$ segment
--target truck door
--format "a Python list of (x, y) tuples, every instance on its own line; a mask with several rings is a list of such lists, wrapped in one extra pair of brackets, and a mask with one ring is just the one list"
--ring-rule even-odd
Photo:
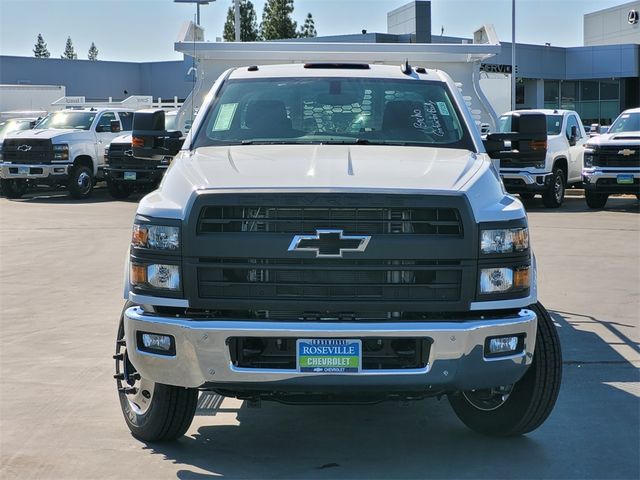
[[(581, 173), (583, 165), (584, 147), (586, 140), (586, 134), (581, 124), (578, 120), (575, 114), (568, 114), (565, 130), (566, 137), (569, 144), (569, 150), (568, 167), (569, 171), (567, 173), (569, 183), (579, 182), (581, 179)], [(574, 138), (575, 144), (571, 145), (572, 141), (571, 137), (572, 131), (572, 127), (576, 127), (577, 136)]]
[(96, 126), (96, 134), (97, 142), (96, 146), (97, 164), (101, 166), (104, 162), (104, 150), (116, 136), (120, 135), (120, 133), (111, 133), (111, 120), (117, 120), (115, 112), (103, 112)]

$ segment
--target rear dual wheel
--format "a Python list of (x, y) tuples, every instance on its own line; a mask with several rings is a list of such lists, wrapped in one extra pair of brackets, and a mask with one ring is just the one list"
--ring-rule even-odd
[(541, 304), (537, 304), (528, 307), (537, 314), (537, 339), (532, 363), (523, 377), (514, 385), (460, 392), (449, 395), (449, 401), (460, 420), (471, 429), (480, 433), (493, 436), (515, 436), (525, 434), (539, 427), (547, 418), (553, 409), (560, 389), (562, 369), (562, 359), (560, 343), (553, 321), (547, 311)]
[(152, 442), (174, 440), (183, 435), (187, 431), (193, 420), (197, 404), (198, 390), (156, 383), (141, 376), (130, 361), (127, 352), (124, 330), (124, 311), (132, 305), (128, 301), (121, 317), (117, 336), (115, 357), (116, 363), (116, 371), (115, 375), (121, 407), (126, 423), (132, 434), (139, 439)]

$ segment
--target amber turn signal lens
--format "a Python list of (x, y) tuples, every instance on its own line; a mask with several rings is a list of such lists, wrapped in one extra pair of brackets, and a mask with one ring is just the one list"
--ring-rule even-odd
[(530, 270), (528, 266), (519, 269), (515, 269), (513, 277), (513, 289), (526, 289), (530, 287)]
[(547, 142), (546, 140), (540, 141), (531, 140), (529, 144), (531, 149), (535, 151), (540, 150), (546, 150), (547, 148)]
[(130, 283), (133, 285), (143, 285), (147, 283), (147, 267), (142, 265), (130, 264)]
[(146, 226), (134, 224), (132, 234), (132, 245), (136, 247), (147, 247), (148, 243), (148, 229)]
[(132, 137), (132, 147), (140, 148), (144, 148), (145, 144), (144, 138), (142, 137)]

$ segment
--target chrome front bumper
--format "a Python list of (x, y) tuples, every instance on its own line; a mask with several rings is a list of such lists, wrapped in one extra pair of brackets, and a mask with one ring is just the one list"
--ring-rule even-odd
[(46, 178), (53, 175), (67, 175), (70, 164), (24, 164), (0, 163), (0, 178), (7, 179), (29, 179)]
[(617, 179), (618, 175), (633, 175), (634, 179), (640, 179), (640, 169), (634, 168), (613, 168), (603, 169), (596, 167), (591, 168), (583, 168), (582, 173), (583, 178), (586, 182), (587, 178), (590, 183), (596, 183), (600, 179)]
[[(211, 388), (260, 389), (268, 391), (297, 388), (307, 391), (320, 388), (324, 391), (366, 388), (384, 391), (401, 389), (408, 391), (425, 390), (430, 388), (462, 390), (512, 384), (521, 378), (532, 361), (536, 337), (537, 318), (533, 311), (524, 309), (508, 317), (486, 320), (479, 315), (477, 319), (463, 321), (362, 323), (350, 322), (287, 322), (183, 319), (147, 314), (139, 307), (131, 307), (123, 314), (128, 357), (143, 377), (160, 383), (186, 387), (199, 387), (206, 384)], [(432, 342), (427, 366), (421, 369), (383, 370), (365, 370), (359, 373), (327, 375), (287, 369), (238, 368), (232, 364), (227, 338), (253, 337), (338, 338), (389, 337), (431, 338)], [(487, 337), (519, 334), (525, 333), (524, 351), (508, 357), (485, 358), (484, 345)], [(141, 351), (136, 344), (137, 331), (169, 335), (175, 338), (175, 356), (158, 355)]]

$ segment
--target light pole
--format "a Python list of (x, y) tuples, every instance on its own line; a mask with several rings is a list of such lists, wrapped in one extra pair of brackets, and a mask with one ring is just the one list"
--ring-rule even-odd
[(512, 111), (516, 109), (516, 40), (515, 27), (516, 23), (515, 10), (515, 0), (512, 0), (512, 32), (511, 55), (511, 64), (512, 68), (511, 77), (511, 109)]
[(197, 8), (196, 13), (196, 21), (197, 25), (200, 25), (200, 5), (207, 5), (210, 3), (215, 2), (215, 0), (174, 0), (174, 3), (195, 3)]

